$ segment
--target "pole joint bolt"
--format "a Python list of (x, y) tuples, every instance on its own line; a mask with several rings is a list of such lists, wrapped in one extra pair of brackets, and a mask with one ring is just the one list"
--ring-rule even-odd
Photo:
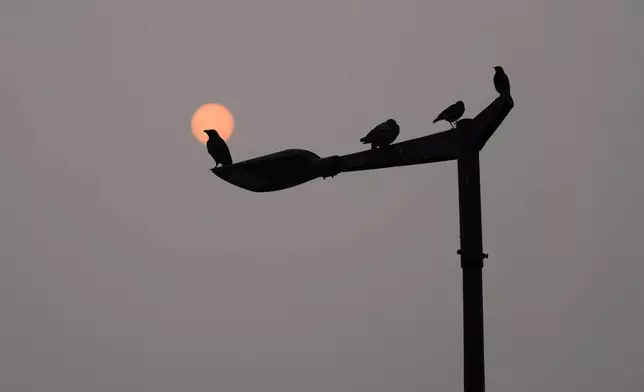
[[(482, 253), (482, 257), (483, 259), (487, 259), (489, 256), (488, 254), (484, 253)], [(458, 255), (462, 255), (465, 253), (460, 249), (458, 249), (457, 252)]]

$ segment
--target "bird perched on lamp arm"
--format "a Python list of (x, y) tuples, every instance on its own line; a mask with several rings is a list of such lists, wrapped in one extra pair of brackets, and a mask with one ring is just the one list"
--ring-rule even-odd
[(454, 127), (454, 123), (462, 117), (465, 111), (465, 106), (463, 102), (459, 100), (442, 111), (433, 121), (434, 124), (439, 121), (444, 120), (450, 123), (453, 129)]
[(208, 140), (206, 144), (207, 150), (212, 157), (215, 161), (216, 167), (220, 165), (228, 165), (232, 164), (232, 159), (229, 148), (216, 130), (212, 129), (203, 131), (209, 136)]
[(389, 119), (381, 123), (374, 128), (364, 137), (359, 140), (364, 144), (371, 144), (371, 149), (381, 148), (390, 145), (397, 137), (400, 131), (400, 127), (394, 119)]

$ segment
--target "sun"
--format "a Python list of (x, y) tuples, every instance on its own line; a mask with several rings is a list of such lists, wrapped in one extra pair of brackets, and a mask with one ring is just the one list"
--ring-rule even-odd
[(208, 103), (199, 107), (192, 116), (191, 123), (192, 134), (201, 144), (206, 144), (208, 137), (203, 131), (210, 129), (215, 129), (224, 140), (228, 140), (232, 135), (234, 128), (234, 119), (230, 111), (223, 105), (216, 103)]

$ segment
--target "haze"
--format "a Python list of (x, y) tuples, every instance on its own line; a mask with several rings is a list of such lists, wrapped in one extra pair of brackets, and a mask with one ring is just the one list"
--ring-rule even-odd
[(237, 120), (230, 146), (235, 162), (288, 148), (305, 148), (323, 156), (363, 150), (358, 140), (387, 117), (398, 120), (401, 141), (449, 128), (430, 122), (443, 108), (461, 98), (472, 116), (497, 96), (492, 86), (493, 66), (502, 65), (510, 76), (516, 106), (481, 155), (484, 249), (489, 254), (484, 271), (487, 390), (492, 391), (643, 391), (644, 303), (642, 248), (644, 225), (643, 130), (640, 117), (644, 101), (644, 4), (640, 1), (417, 1), (283, 0), (156, 1), (4, 0), (0, 6), (0, 122), (0, 261), (0, 389), (4, 392), (216, 391), (221, 392), (384, 392), (462, 390), (462, 333), (456, 169), (455, 162), (341, 175), (272, 194), (253, 194), (224, 183), (211, 173), (212, 159), (190, 133), (190, 116), (199, 105), (213, 101), (227, 105)]

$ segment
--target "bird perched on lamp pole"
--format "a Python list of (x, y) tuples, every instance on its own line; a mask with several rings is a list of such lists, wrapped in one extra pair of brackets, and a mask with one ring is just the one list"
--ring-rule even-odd
[(510, 84), (509, 79), (503, 68), (500, 66), (494, 66), (495, 74), (493, 80), (496, 91), (501, 95), (510, 94)]
[(396, 139), (399, 134), (400, 130), (399, 126), (394, 119), (389, 119), (374, 128), (364, 137), (359, 140), (364, 144), (371, 144), (372, 149), (384, 147), (391, 144)]
[(433, 121), (434, 124), (439, 121), (444, 120), (450, 123), (453, 129), (454, 127), (454, 122), (455, 122), (462, 117), (465, 111), (465, 107), (463, 101), (458, 101), (451, 105), (440, 113)]
[(208, 135), (209, 138), (206, 144), (207, 149), (209, 153), (215, 161), (216, 167), (220, 165), (228, 165), (232, 164), (232, 159), (229, 148), (216, 130), (212, 129), (203, 131)]

